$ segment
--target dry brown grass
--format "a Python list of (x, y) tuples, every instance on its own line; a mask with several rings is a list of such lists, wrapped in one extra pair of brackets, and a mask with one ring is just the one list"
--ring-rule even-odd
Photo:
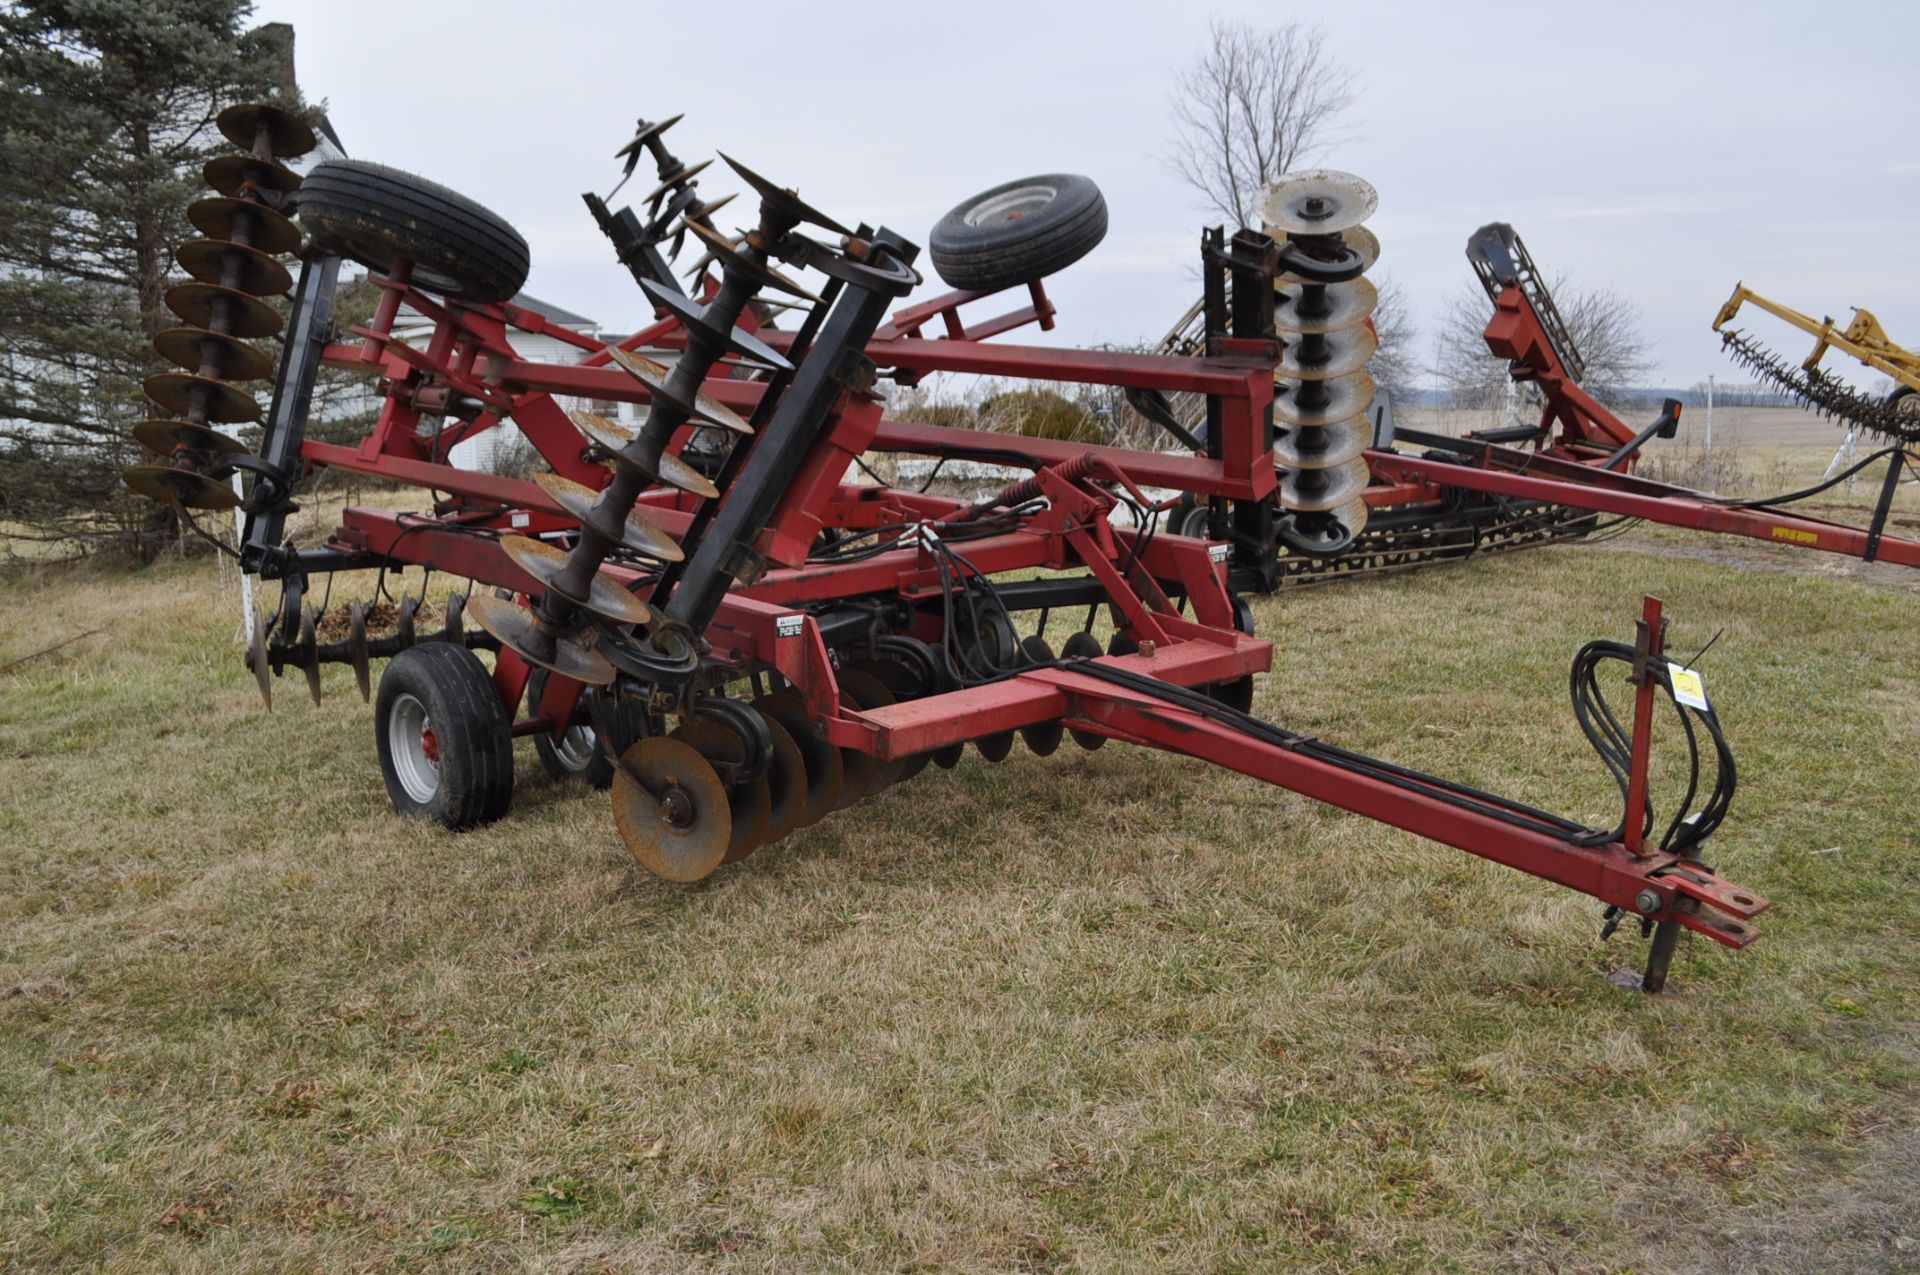
[(1638, 944), (1596, 945), (1597, 913), (1583, 900), (1463, 855), (1185, 761), (1119, 748), (933, 771), (688, 890), (645, 877), (622, 853), (600, 797), (547, 784), (526, 748), (516, 810), (503, 824), (459, 837), (392, 817), (374, 763), (369, 715), (338, 668), (317, 711), (283, 683), (279, 709), (261, 714), (233, 644), (233, 601), (205, 562), (106, 577), (50, 571), (0, 582), (0, 663), (81, 628), (111, 630), (0, 678), (0, 1267), (28, 1270), (1603, 1270), (1898, 1269), (1915, 1261), (1914, 1098), (1920, 1071), (1914, 797), (1920, 770), (1912, 644), (1920, 597), (1836, 580), (1566, 547), (1258, 604), (1259, 630), (1279, 644), (1257, 708), (1284, 723), (1595, 819), (1613, 804), (1564, 707), (1565, 662), (1586, 637), (1627, 634), (1643, 589), (1670, 599), (1682, 650), (1728, 629), (1704, 665), (1744, 765), (1742, 794), (1716, 852), (1722, 870), (1778, 900), (1755, 949), (1683, 948), (1674, 1000), (1638, 1000), (1603, 980)]

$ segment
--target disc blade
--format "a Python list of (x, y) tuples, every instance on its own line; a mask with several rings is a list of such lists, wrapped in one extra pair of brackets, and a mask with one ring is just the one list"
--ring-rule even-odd
[(251, 151), (256, 144), (260, 128), (265, 124), (268, 144), (273, 155), (280, 158), (294, 158), (305, 154), (317, 147), (318, 141), (312, 128), (299, 116), (270, 103), (241, 103), (224, 108), (216, 119), (217, 127), (225, 137), (243, 150)]
[(476, 593), (469, 601), (467, 609), (480, 627), (528, 662), (588, 685), (605, 686), (614, 682), (616, 671), (603, 655), (570, 636), (559, 636), (541, 629), (529, 609), (488, 593)]
[(535, 475), (535, 482), (574, 519), (584, 525), (591, 520), (596, 529), (635, 552), (658, 561), (677, 562), (685, 559), (683, 550), (667, 533), (646, 521), (638, 509), (629, 513), (618, 535), (594, 518), (594, 507), (601, 494), (594, 489), (554, 473), (544, 472)]
[(1336, 332), (1300, 334), (1287, 341), (1283, 348), (1281, 361), (1275, 372), (1276, 380), (1326, 380), (1347, 375), (1364, 369), (1378, 347), (1377, 338), (1371, 329), (1363, 325)]
[(223, 155), (207, 160), (202, 170), (206, 183), (221, 195), (238, 198), (250, 189), (275, 194), (283, 194), (298, 190), (302, 179), (291, 169), (272, 160), (261, 160), (249, 155)]
[(1333, 170), (1313, 170), (1284, 176), (1263, 186), (1255, 205), (1268, 234), (1336, 234), (1362, 223), (1377, 209), (1378, 195), (1370, 183), (1350, 173)]
[(1276, 297), (1275, 327), (1282, 333), (1329, 333), (1360, 325), (1373, 315), (1378, 303), (1378, 290), (1372, 282), (1364, 278), (1356, 278), (1345, 283), (1325, 285), (1295, 284)]
[(204, 420), (218, 424), (242, 424), (257, 422), (262, 414), (259, 404), (251, 395), (222, 381), (189, 373), (158, 373), (142, 383), (146, 395), (164, 409), (190, 417), (198, 399), (204, 406)]
[(790, 733), (779, 722), (761, 714), (772, 745), (764, 778), (769, 790), (769, 816), (764, 836), (766, 844), (778, 843), (797, 828), (808, 797), (809, 785), (804, 755)]
[(1330, 510), (1348, 503), (1362, 494), (1371, 481), (1371, 472), (1364, 458), (1357, 458), (1342, 465), (1324, 469), (1288, 470), (1281, 474), (1279, 496), (1283, 508), (1293, 512), (1317, 512)]
[[(1060, 655), (1062, 659), (1079, 659), (1100, 658), (1105, 652), (1099, 641), (1088, 632), (1079, 631), (1070, 635), (1061, 646)], [(1108, 737), (1069, 726), (1068, 733), (1083, 750), (1091, 752), (1100, 749)]]
[(1330, 556), (1348, 552), (1356, 539), (1366, 526), (1370, 510), (1364, 499), (1358, 497), (1332, 510), (1294, 515), (1283, 521), (1279, 533), (1281, 541), (1290, 549), (1308, 556)]
[(771, 724), (779, 725), (797, 748), (802, 762), (806, 785), (796, 827), (811, 826), (839, 807), (846, 776), (843, 761), (843, 751), (815, 732), (813, 719), (803, 699), (794, 692), (776, 692), (756, 698), (750, 706)]
[(649, 205), (690, 181), (710, 166), (713, 160), (707, 159), (692, 165), (682, 164), (673, 172), (660, 179), (656, 188), (638, 202)]
[(202, 283), (233, 287), (256, 296), (282, 296), (292, 289), (292, 278), (286, 267), (276, 259), (255, 249), (226, 240), (196, 239), (185, 243), (176, 251), (176, 259), (183, 270)]
[(270, 712), (272, 703), (270, 670), (265, 641), (265, 616), (256, 610), (249, 614), (250, 629), (248, 650), (246, 661), (255, 678), (256, 684), (265, 706)]
[(1332, 379), (1300, 383), (1283, 387), (1285, 392), (1277, 396), (1274, 403), (1275, 422), (1291, 425), (1317, 425), (1331, 423), (1365, 413), (1372, 403), (1376, 387), (1371, 375), (1361, 371)]
[(840, 235), (852, 235), (852, 231), (800, 199), (794, 189), (782, 187), (755, 172), (723, 152), (719, 152), (721, 158), (750, 186), (760, 195), (764, 203), (779, 208), (782, 212), (798, 221), (815, 225)]
[(661, 135), (684, 117), (684, 112), (658, 122), (642, 122), (633, 138), (615, 153), (615, 158), (621, 158), (640, 149), (650, 140)]
[(166, 304), (182, 321), (196, 327), (223, 330), (229, 335), (245, 339), (255, 339), (274, 336), (280, 332), (283, 325), (282, 317), (266, 303), (244, 292), (208, 283), (193, 282), (174, 285), (165, 295)]
[(613, 362), (650, 389), (656, 403), (663, 402), (673, 403), (691, 416), (704, 422), (738, 434), (752, 434), (752, 427), (730, 408), (703, 390), (697, 390), (691, 403), (677, 396), (667, 385), (672, 369), (651, 359), (609, 345), (608, 353)]
[(350, 609), (348, 649), (357, 687), (365, 703), (370, 700), (370, 671), (368, 653), (366, 619), (366, 608), (363, 602), (355, 599)]
[(242, 241), (259, 251), (274, 255), (291, 254), (301, 246), (301, 233), (296, 223), (280, 212), (256, 201), (225, 196), (211, 196), (197, 201), (188, 207), (188, 219), (200, 233), (214, 240)]
[(816, 304), (822, 299), (769, 264), (742, 252), (726, 237), (696, 221), (685, 222), (690, 231), (707, 245), (710, 254), (722, 263), (724, 269), (737, 271), (752, 279), (760, 286), (787, 293)]
[[(670, 313), (689, 329), (697, 328), (724, 342), (731, 353), (774, 371), (791, 371), (792, 363), (759, 338), (741, 327), (723, 329), (707, 321), (707, 308), (686, 295), (652, 280), (643, 280), (642, 285), (659, 309)], [(789, 303), (775, 300), (760, 299), (754, 303), (760, 306), (782, 308), (797, 308)]]
[(229, 456), (250, 454), (245, 446), (224, 433), (207, 426), (180, 420), (149, 419), (136, 423), (131, 430), (132, 436), (142, 447), (161, 457), (172, 457), (180, 451), (215, 461)]
[(177, 504), (186, 509), (218, 511), (236, 509), (242, 502), (230, 484), (190, 469), (164, 465), (136, 465), (122, 470), (122, 482), (137, 494), (167, 505)]
[(301, 664), (313, 704), (317, 707), (322, 703), (322, 691), (320, 665), (317, 655), (317, 622), (319, 614), (317, 607), (308, 606), (303, 608), (298, 647), (301, 658)]
[(615, 825), (630, 854), (647, 870), (669, 881), (691, 883), (707, 877), (723, 862), (732, 834), (732, 817), (727, 793), (712, 765), (685, 741), (670, 737), (650, 737), (633, 744), (621, 757), (611, 789)]
[(1345, 464), (1362, 455), (1371, 442), (1371, 425), (1365, 416), (1358, 416), (1322, 425), (1293, 426), (1275, 440), (1274, 455), (1278, 465), (1293, 469), (1323, 469)]
[(273, 371), (272, 359), (264, 352), (237, 339), (203, 328), (182, 326), (164, 330), (153, 337), (153, 347), (162, 357), (191, 372), (197, 372), (203, 367), (211, 367), (219, 380), (238, 381), (266, 379)]
[[(588, 597), (584, 599), (561, 595), (573, 604), (623, 624), (640, 625), (649, 623), (653, 617), (652, 608), (644, 601), (620, 586), (615, 580), (603, 572), (596, 572), (591, 580)], [(524, 536), (509, 535), (499, 539), (500, 548), (520, 569), (536, 579), (546, 589), (552, 589), (554, 580), (566, 564), (568, 554), (556, 546)]]
[[(708, 499), (718, 498), (718, 488), (704, 475), (673, 453), (662, 453), (655, 479), (662, 485)], [(637, 431), (603, 416), (579, 410), (569, 411), (570, 417), (585, 436), (618, 457), (624, 447), (637, 436)]]

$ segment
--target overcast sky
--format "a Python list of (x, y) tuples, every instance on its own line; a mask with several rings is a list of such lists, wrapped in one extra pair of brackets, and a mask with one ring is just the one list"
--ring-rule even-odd
[[(1911, 136), (1920, 97), (1920, 6), (1697, 3), (1222, 5), (1006, 2), (761, 4), (260, 0), (257, 19), (293, 21), (303, 91), (322, 100), (351, 154), (407, 168), (466, 192), (509, 218), (533, 245), (532, 292), (626, 331), (648, 312), (578, 199), (618, 178), (613, 156), (638, 118), (687, 113), (669, 141), (684, 159), (726, 150), (843, 220), (886, 224), (918, 241), (953, 203), (1000, 181), (1049, 170), (1086, 173), (1104, 188), (1112, 224), (1104, 245), (1049, 286), (1061, 313), (1056, 339), (1078, 344), (1157, 338), (1192, 299), (1202, 206), (1166, 169), (1169, 94), (1177, 69), (1198, 50), (1209, 13), (1269, 24), (1304, 16), (1323, 23), (1332, 50), (1355, 70), (1360, 94), (1343, 138), (1317, 162), (1363, 175), (1379, 189), (1383, 261), (1429, 333), (1444, 295), (1472, 281), (1462, 250), (1472, 230), (1491, 219), (1513, 222), (1543, 269), (1621, 291), (1639, 304), (1666, 385), (1742, 377), (1722, 356), (1709, 322), (1737, 280), (1816, 315), (1866, 305), (1904, 342), (1920, 342), (1920, 157)], [(1799, 357), (1808, 339), (1770, 324), (1768, 342)], [(732, 191), (731, 174), (710, 172), (702, 192)]]

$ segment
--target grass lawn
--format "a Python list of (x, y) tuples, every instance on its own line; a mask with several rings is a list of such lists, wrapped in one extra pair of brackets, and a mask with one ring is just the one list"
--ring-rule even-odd
[(1588, 637), (1630, 638), (1643, 590), (1668, 599), (1681, 654), (1725, 630), (1702, 666), (1741, 762), (1741, 791), (1713, 854), (1725, 875), (1776, 900), (1748, 952), (1684, 941), (1670, 999), (1625, 994), (1604, 977), (1641, 956), (1637, 937), (1597, 944), (1598, 908), (1580, 896), (1200, 764), (1117, 746), (934, 770), (688, 889), (648, 878), (622, 852), (602, 796), (548, 783), (524, 743), (515, 812), (494, 827), (459, 837), (391, 815), (374, 760), (370, 714), (338, 667), (317, 710), (294, 677), (263, 714), (234, 644), (236, 584), (207, 562), (110, 575), (48, 568), (0, 580), (0, 666), (85, 628), (106, 631), (0, 673), (0, 1270), (184, 1270), (1743, 1271), (1920, 1269), (1920, 825), (1920, 590), (1829, 575), (1785, 548), (1730, 565), (1700, 560), (1725, 542), (1665, 532), (1256, 602), (1259, 631), (1278, 645), (1255, 709), (1284, 724), (1610, 825), (1616, 800), (1564, 702), (1567, 662)]

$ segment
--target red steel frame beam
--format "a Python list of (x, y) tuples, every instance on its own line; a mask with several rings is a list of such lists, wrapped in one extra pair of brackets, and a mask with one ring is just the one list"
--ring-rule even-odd
[[(1596, 512), (1636, 517), (1652, 522), (1788, 544), (1864, 559), (1870, 535), (1863, 529), (1765, 507), (1740, 507), (1717, 502), (1691, 490), (1520, 451), (1482, 445), (1483, 465), (1450, 462), (1383, 451), (1369, 451), (1366, 455), (1376, 474), (1391, 480), (1420, 482), (1565, 505)], [(1883, 534), (1877, 545), (1875, 559), (1920, 568), (1920, 542)]]

